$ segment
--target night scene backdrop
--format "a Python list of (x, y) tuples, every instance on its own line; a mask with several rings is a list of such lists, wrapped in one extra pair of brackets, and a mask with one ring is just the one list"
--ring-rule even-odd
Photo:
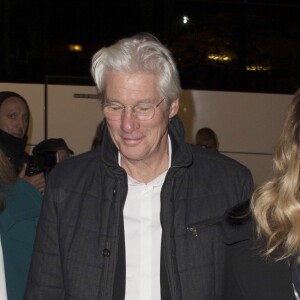
[(300, 85), (300, 1), (282, 0), (273, 1), (263, 0), (234, 0), (228, 1), (178, 0), (51, 0), (0, 0), (0, 28), (1, 32), (0, 47), (0, 82), (42, 83), (51, 78), (53, 83), (92, 84), (89, 69), (92, 55), (100, 48), (108, 45), (120, 38), (144, 31), (150, 32), (159, 38), (166, 46), (170, 48), (177, 63), (183, 88), (192, 89), (273, 93), (294, 93)]

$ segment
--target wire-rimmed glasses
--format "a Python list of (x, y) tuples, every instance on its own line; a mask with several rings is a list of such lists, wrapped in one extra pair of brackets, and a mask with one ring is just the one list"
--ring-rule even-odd
[(120, 120), (122, 116), (123, 113), (127, 107), (131, 108), (131, 110), (134, 115), (138, 120), (143, 121), (149, 120), (153, 118), (156, 109), (166, 98), (161, 99), (156, 105), (148, 103), (139, 103), (133, 106), (129, 105), (125, 106), (117, 103), (108, 103), (104, 104), (103, 109), (104, 116), (109, 120), (114, 120), (112, 121)]

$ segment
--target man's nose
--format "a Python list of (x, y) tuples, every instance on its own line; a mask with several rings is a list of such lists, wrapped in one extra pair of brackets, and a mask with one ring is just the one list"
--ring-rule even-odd
[(17, 123), (18, 128), (26, 129), (28, 123), (27, 120), (26, 120), (23, 118), (18, 118)]
[(123, 130), (128, 131), (129, 129), (129, 131), (135, 128), (135, 125), (137, 120), (135, 115), (131, 107), (127, 107), (123, 110), (121, 118), (122, 125), (121, 125)]

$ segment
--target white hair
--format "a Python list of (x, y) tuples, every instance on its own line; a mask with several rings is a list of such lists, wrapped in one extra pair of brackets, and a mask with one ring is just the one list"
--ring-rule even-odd
[(166, 99), (168, 104), (170, 105), (172, 101), (178, 99), (181, 91), (179, 76), (176, 65), (169, 50), (157, 39), (152, 35), (148, 33), (141, 33), (131, 37), (125, 38), (118, 41), (109, 47), (103, 47), (93, 56), (91, 68), (91, 72), (98, 89), (102, 102), (105, 97), (105, 78), (106, 72), (111, 70), (121, 72), (135, 73), (136, 72), (143, 72), (156, 75), (158, 78), (158, 90)]

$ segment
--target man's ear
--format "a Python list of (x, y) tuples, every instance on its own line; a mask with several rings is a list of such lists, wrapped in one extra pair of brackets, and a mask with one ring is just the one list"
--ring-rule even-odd
[(179, 107), (179, 99), (175, 99), (177, 100), (174, 100), (171, 104), (169, 112), (169, 119), (170, 119), (178, 113)]

